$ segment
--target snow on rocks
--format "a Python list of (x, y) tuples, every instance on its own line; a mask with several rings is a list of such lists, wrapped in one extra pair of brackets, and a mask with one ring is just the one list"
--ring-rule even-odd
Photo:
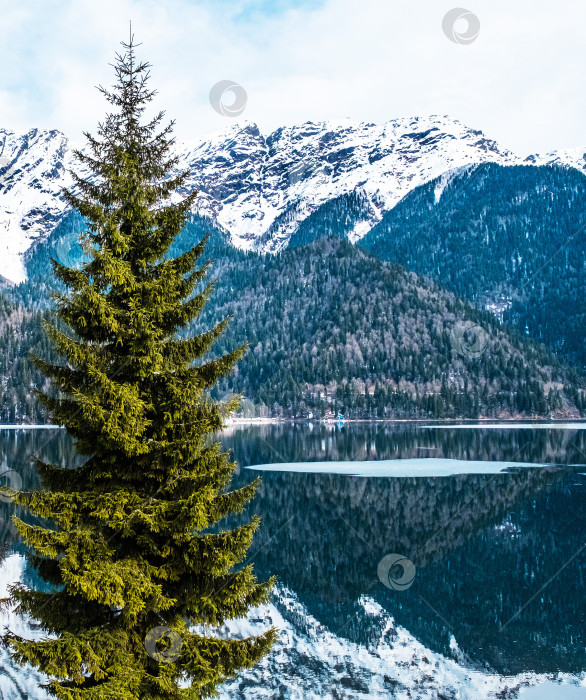
[[(378, 125), (344, 119), (282, 127), (265, 137), (255, 124), (244, 120), (193, 144), (177, 143), (181, 169), (191, 169), (183, 194), (199, 189), (194, 211), (209, 218), (229, 234), (235, 247), (271, 252), (282, 249), (303, 220), (330, 199), (357, 191), (365, 198), (365, 218), (356, 225), (350, 236), (353, 243), (360, 238), (412, 189), (442, 175), (435, 193), (438, 203), (453, 174), (486, 162), (508, 165), (556, 163), (586, 171), (586, 159), (583, 149), (523, 158), (503, 148), (480, 132), (448, 117), (435, 115), (427, 117), (401, 118)], [(16, 283), (26, 278), (22, 256), (35, 242), (45, 239), (63, 215), (66, 207), (60, 188), (71, 185), (68, 169), (79, 170), (69, 141), (61, 132), (32, 130), (21, 135), (0, 128), (0, 275)]]

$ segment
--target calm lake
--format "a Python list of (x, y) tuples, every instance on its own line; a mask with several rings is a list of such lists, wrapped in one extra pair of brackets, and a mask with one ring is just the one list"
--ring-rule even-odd
[[(246, 516), (256, 512), (263, 518), (250, 555), (259, 578), (277, 575), (281, 600), (273, 614), (283, 615), (294, 639), (310, 639), (309, 625), (321, 630), (323, 643), (371, 655), (379, 653), (380, 662), (350, 660), (328, 664), (318, 636), (308, 652), (287, 671), (282, 660), (233, 685), (227, 697), (328, 697), (335, 698), (402, 697), (465, 698), (469, 697), (586, 698), (586, 598), (586, 424), (501, 426), (366, 423), (318, 424), (231, 426), (220, 438), (238, 463), (234, 486), (262, 477), (258, 495)], [(21, 476), (24, 488), (38, 483), (27, 457), (33, 453), (62, 464), (75, 464), (73, 445), (62, 430), (0, 430), (0, 472), (11, 468)], [(9, 517), (14, 511), (12, 504), (0, 501), (0, 597), (16, 576), (36, 586), (35, 572), (25, 568)], [(380, 644), (393, 648), (401, 634), (436, 663), (427, 679), (408, 686), (423, 662), (413, 663), (413, 670), (383, 660)], [(11, 666), (4, 652), (0, 674), (0, 698), (45, 697), (34, 692), (35, 675)], [(512, 677), (508, 695), (466, 693), (469, 673), (477, 679)], [(339, 688), (329, 694), (294, 688), (297, 673), (310, 685)], [(302, 613), (285, 615), (284, 591), (293, 596)], [(255, 682), (273, 685), (268, 695), (255, 695)], [(336, 667), (341, 663), (354, 663), (355, 673)], [(18, 624), (7, 613), (3, 624)], [(458, 668), (463, 673), (459, 687), (455, 679)], [(291, 682), (277, 677), (290, 672)]]

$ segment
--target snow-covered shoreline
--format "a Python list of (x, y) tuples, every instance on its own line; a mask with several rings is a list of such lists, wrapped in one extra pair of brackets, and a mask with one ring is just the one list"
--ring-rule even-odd
[[(499, 421), (492, 419), (448, 419), (434, 423), (427, 419), (386, 419), (354, 418), (350, 419), (318, 418), (241, 418), (235, 417), (228, 420), (225, 425), (226, 428), (255, 425), (316, 424), (324, 424), (328, 425), (339, 424), (416, 424), (423, 428), (486, 429), (557, 429), (586, 430), (586, 420), (582, 421), (573, 420), (569, 421), (565, 420), (542, 422), (542, 419), (536, 419), (534, 423), (526, 420), (511, 419)], [(0, 424), (0, 430), (22, 430), (65, 429), (64, 426), (49, 424)]]

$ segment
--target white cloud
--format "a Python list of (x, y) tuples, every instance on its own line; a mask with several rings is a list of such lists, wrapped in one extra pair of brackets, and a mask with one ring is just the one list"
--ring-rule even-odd
[(189, 140), (231, 124), (231, 120), (214, 113), (207, 100), (210, 87), (221, 79), (234, 79), (246, 88), (249, 102), (242, 117), (257, 122), (265, 133), (282, 124), (341, 117), (380, 122), (399, 116), (436, 113), (452, 115), (522, 154), (586, 145), (583, 124), (586, 113), (586, 96), (581, 84), (586, 48), (582, 35), (586, 17), (586, 4), (561, 0), (554, 6), (544, 1), (475, 0), (465, 6), (480, 18), (480, 37), (470, 45), (455, 45), (442, 33), (442, 18), (454, 4), (428, 0), (412, 3), (384, 0), (326, 0), (322, 3), (263, 13), (257, 3), (201, 2), (169, 0), (27, 0), (26, 8), (1, 0), (3, 22), (0, 28), (0, 127), (22, 130), (34, 127), (59, 128), (78, 141), (83, 130), (93, 131), (108, 107), (93, 86), (112, 83), (111, 63), (132, 18), (137, 40), (143, 43), (138, 54), (152, 63), (153, 86), (160, 90), (156, 104), (177, 120), (176, 136)]

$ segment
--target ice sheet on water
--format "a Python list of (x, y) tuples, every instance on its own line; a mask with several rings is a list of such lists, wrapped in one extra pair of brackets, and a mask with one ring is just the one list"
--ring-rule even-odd
[(297, 462), (293, 463), (279, 463), (255, 465), (249, 466), (248, 469), (266, 471), (335, 474), (351, 476), (372, 477), (444, 477), (462, 474), (495, 474), (511, 469), (538, 467), (547, 466), (544, 464), (496, 461), (476, 461), (436, 458), (413, 458), (405, 459), (362, 461)]
[(419, 426), (423, 428), (446, 429), (516, 429), (529, 429), (586, 430), (586, 422), (526, 423), (518, 423), (511, 422), (507, 423), (466, 424), (432, 424)]

